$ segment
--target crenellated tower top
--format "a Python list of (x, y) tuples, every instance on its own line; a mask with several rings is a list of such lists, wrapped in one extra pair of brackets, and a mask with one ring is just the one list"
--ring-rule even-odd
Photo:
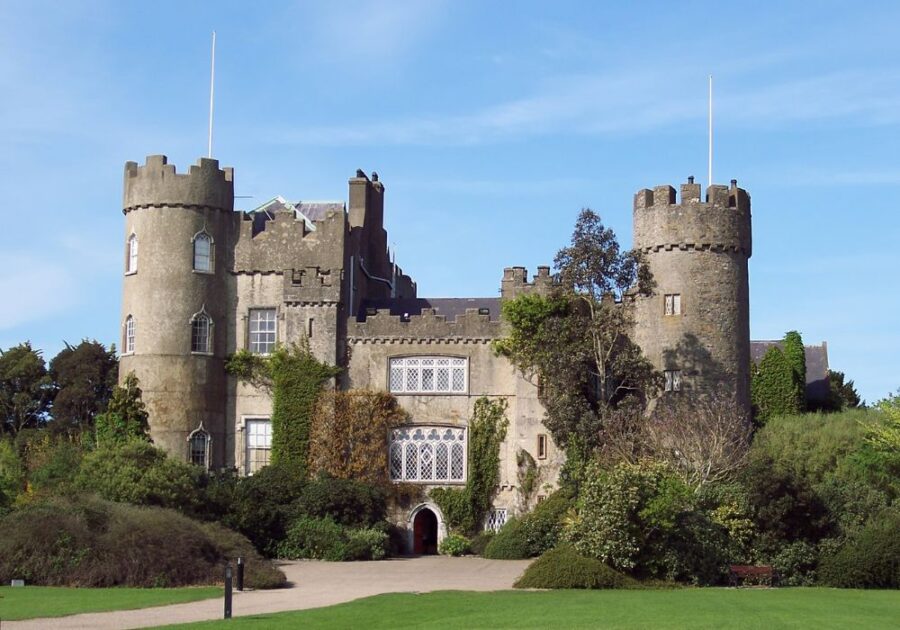
[(178, 174), (174, 164), (169, 164), (165, 155), (152, 155), (147, 157), (144, 166), (131, 161), (125, 163), (123, 209), (124, 213), (140, 208), (165, 207), (207, 208), (233, 212), (234, 198), (233, 170), (230, 166), (220, 170), (218, 159), (201, 158), (196, 165), (191, 166), (188, 173)]
[(749, 258), (752, 254), (750, 195), (745, 190), (738, 187), (736, 180), (732, 180), (730, 186), (714, 185), (707, 188), (705, 200), (701, 202), (701, 188), (691, 177), (681, 188), (681, 203), (677, 202), (675, 189), (667, 184), (637, 191), (634, 198), (634, 242), (635, 248), (646, 253), (663, 249), (732, 251), (741, 253)]

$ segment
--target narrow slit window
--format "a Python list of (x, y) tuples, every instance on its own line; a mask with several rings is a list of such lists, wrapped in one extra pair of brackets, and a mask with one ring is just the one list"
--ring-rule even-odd
[(123, 342), (124, 352), (127, 354), (133, 353), (135, 348), (135, 324), (134, 319), (130, 314), (126, 319), (124, 329), (124, 338)]
[(547, 434), (539, 434), (537, 438), (537, 459), (546, 459), (547, 455)]
[(131, 234), (127, 242), (126, 273), (137, 273), (138, 255), (138, 241), (135, 234)]

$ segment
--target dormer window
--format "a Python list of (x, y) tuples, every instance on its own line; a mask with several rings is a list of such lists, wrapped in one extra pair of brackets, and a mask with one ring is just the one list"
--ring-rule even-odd
[(213, 242), (211, 236), (204, 232), (200, 232), (193, 237), (193, 267), (194, 271), (206, 273), (212, 273), (213, 269)]
[(138, 242), (136, 234), (132, 233), (127, 240), (126, 255), (126, 274), (132, 274), (137, 272), (138, 254)]

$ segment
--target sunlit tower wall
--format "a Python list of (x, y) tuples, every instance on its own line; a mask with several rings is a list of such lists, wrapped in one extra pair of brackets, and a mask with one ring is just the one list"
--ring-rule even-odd
[[(217, 160), (203, 158), (186, 173), (179, 175), (164, 155), (149, 156), (143, 166), (127, 161), (124, 173), (124, 201), (126, 261), (123, 294), (120, 382), (130, 372), (137, 374), (148, 411), (152, 440), (177, 458), (190, 459), (189, 436), (196, 431), (205, 431), (209, 437), (205, 465), (213, 469), (225, 465), (226, 338), (229, 271), (232, 265), (234, 239), (238, 225), (234, 211), (233, 169), (220, 169)], [(193, 321), (203, 317), (209, 318), (208, 346), (197, 339)], [(197, 239), (209, 239), (209, 256), (206, 263), (194, 259)], [(130, 239), (137, 239), (136, 268), (129, 269)], [(127, 330), (129, 317), (133, 322), (133, 349), (128, 347)]]
[(638, 299), (636, 305), (635, 340), (656, 368), (666, 373), (666, 389), (709, 393), (715, 390), (732, 397), (745, 412), (750, 412), (750, 353), (748, 261), (752, 253), (750, 196), (732, 180), (731, 186), (713, 185), (708, 188), (705, 200), (701, 200), (701, 187), (690, 178), (681, 187), (680, 204), (676, 198), (676, 190), (667, 185), (639, 191), (634, 198), (634, 247), (645, 255), (656, 284), (653, 296)]

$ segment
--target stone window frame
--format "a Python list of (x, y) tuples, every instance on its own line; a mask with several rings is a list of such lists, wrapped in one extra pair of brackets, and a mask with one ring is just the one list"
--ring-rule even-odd
[[(192, 247), (192, 270), (194, 273), (214, 275), (215, 271), (215, 243), (211, 234), (204, 228), (196, 233), (191, 239)], [(197, 244), (202, 239), (208, 240), (209, 248), (206, 258), (208, 266), (206, 269), (198, 268), (197, 263)]]
[[(200, 425), (189, 434), (186, 439), (188, 446), (187, 460), (189, 464), (201, 466), (205, 470), (209, 470), (210, 451), (210, 447), (212, 439), (210, 433), (204, 428), (203, 421)], [(195, 454), (199, 452), (195, 447), (195, 441), (199, 438), (203, 439), (202, 461), (197, 461)]]
[(683, 306), (682, 294), (678, 293), (664, 294), (664, 316), (675, 317), (684, 315)]
[[(275, 306), (254, 306), (249, 308), (246, 321), (246, 327), (245, 346), (248, 351), (253, 354), (258, 354), (261, 356), (270, 356), (279, 342), (279, 320), (280, 316), (279, 309)], [(254, 332), (252, 329), (254, 312), (261, 312), (264, 311), (270, 311), (274, 313), (274, 322), (275, 326), (274, 335), (274, 339), (268, 352), (257, 352), (253, 350), (253, 336)], [(257, 335), (261, 332), (269, 333), (273, 331), (255, 331)]]
[[(405, 483), (421, 485), (463, 485), (467, 482), (468, 468), (468, 428), (458, 425), (430, 423), (426, 424), (403, 425), (390, 430), (388, 434), (388, 475), (392, 483)], [(446, 446), (446, 476), (438, 477), (438, 446)], [(432, 474), (423, 477), (423, 456), (427, 454)], [(415, 473), (411, 474), (409, 454), (414, 454)], [(461, 472), (457, 475), (453, 474), (454, 461), (459, 461)], [(394, 455), (400, 456), (398, 465)], [(436, 432), (437, 438), (431, 437)], [(423, 437), (415, 437), (421, 433)], [(461, 451), (455, 447), (460, 445)]]
[[(401, 354), (387, 357), (386, 384), (386, 390), (395, 395), (437, 396), (469, 396), (470, 382), (470, 357), (466, 355), (448, 354)], [(398, 366), (402, 371), (403, 388), (395, 389), (392, 385), (392, 373), (395, 367), (393, 363), (397, 361), (405, 362), (409, 360), (427, 360), (431, 361), (444, 360), (449, 360), (448, 384), (451, 389), (445, 390), (436, 390), (438, 377), (436, 373), (432, 376), (435, 385), (430, 389), (422, 389), (421, 385), (423, 380), (422, 371), (426, 366), (420, 364), (416, 366), (404, 365)], [(459, 364), (454, 366), (453, 361), (463, 361), (462, 367), (463, 371), (463, 387), (460, 391), (452, 389), (454, 368), (460, 368)], [(418, 389), (412, 389), (408, 387), (409, 382), (407, 372), (410, 367), (416, 367), (418, 372), (417, 383)], [(434, 364), (434, 368), (443, 367)]]
[(489, 511), (485, 519), (484, 527), (484, 531), (498, 532), (509, 520), (509, 509), (506, 507), (492, 507)]
[(128, 314), (123, 323), (122, 356), (133, 355), (135, 351), (136, 341), (136, 324), (134, 316), (132, 314)]
[(667, 392), (680, 392), (683, 388), (683, 379), (682, 370), (678, 369), (668, 369), (663, 371), (665, 380), (664, 391)]
[(126, 240), (125, 259), (125, 275), (133, 275), (137, 273), (138, 269), (139, 241), (136, 234), (133, 230)]
[[(245, 476), (252, 476), (252, 475), (271, 463), (272, 440), (273, 434), (271, 416), (266, 414), (249, 414), (241, 416), (241, 422), (240, 431), (243, 438), (241, 441), (241, 466)], [(258, 465), (254, 470), (251, 465), (250, 454), (251, 446), (250, 442), (251, 436), (251, 423), (268, 423), (268, 446), (256, 447), (255, 450), (267, 452), (262, 463), (256, 462)]]
[[(206, 356), (214, 354), (213, 350), (214, 346), (214, 320), (207, 312), (204, 304), (198, 312), (193, 314), (190, 319), (189, 324), (191, 328), (190, 339), (190, 352), (194, 355), (202, 355)], [(195, 326), (204, 319), (207, 321), (206, 338), (206, 350), (198, 349), (195, 345), (196, 333)]]
[(542, 460), (548, 458), (548, 438), (547, 434), (542, 433), (537, 435), (536, 454), (536, 458)]

